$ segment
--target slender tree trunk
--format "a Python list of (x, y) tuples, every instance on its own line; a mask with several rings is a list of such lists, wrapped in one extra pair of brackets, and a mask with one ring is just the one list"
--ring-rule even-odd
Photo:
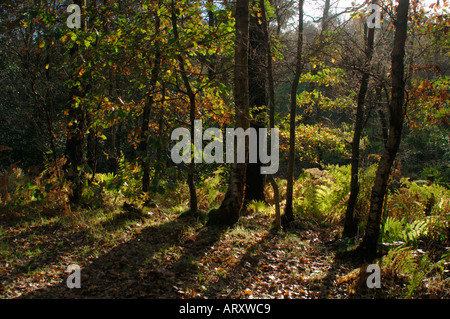
[(58, 163), (58, 156), (56, 146), (56, 142), (54, 130), (53, 116), (50, 113), (48, 109), (47, 103), (45, 103), (44, 107), (43, 105), (45, 116), (46, 114), (46, 121), (47, 127), (50, 143), (50, 147), (52, 154), (53, 161), (54, 163), (58, 179), (60, 176), (60, 169)]
[[(141, 133), (139, 146), (139, 150), (141, 161), (141, 167), (143, 171), (142, 184), (142, 192), (146, 193), (149, 191), (150, 181), (150, 173), (149, 175), (150, 163), (148, 157), (148, 148), (149, 128), (150, 116), (151, 110), (154, 105), (154, 96), (158, 80), (160, 75), (161, 55), (161, 51), (158, 40), (155, 45), (156, 49), (153, 66), (149, 83), (149, 91), (147, 99), (143, 110), (142, 121)], [(155, 20), (155, 28), (157, 36), (159, 36), (160, 24), (160, 20), (159, 16), (156, 11), (154, 16)]]
[[(385, 149), (387, 145), (389, 131), (389, 127), (387, 117), (388, 110), (387, 106), (389, 106), (390, 102), (390, 92), (385, 83), (379, 83), (377, 87), (375, 88), (376, 100), (380, 101), (377, 110), (376, 110), (380, 121), (381, 127), (381, 136), (383, 140), (383, 145)], [(383, 91), (384, 93), (385, 101), (381, 102), (383, 99)]]
[[(45, 116), (47, 127), (48, 135), (49, 133), (50, 147), (52, 154), (53, 159), (58, 179), (60, 176), (60, 169), (58, 163), (58, 156), (56, 146), (56, 135), (54, 132), (54, 120), (53, 111), (54, 109), (52, 101), (50, 97), (51, 91), (51, 86), (47, 85), (45, 92), (45, 96), (42, 100), (42, 106)], [(45, 68), (45, 78), (47, 83), (51, 83), (51, 79), (50, 72), (49, 68)], [(50, 47), (46, 51), (45, 63), (47, 66), (50, 62)]]
[[(67, 179), (72, 183), (72, 192), (69, 199), (71, 203), (78, 204), (81, 200), (83, 188), (83, 177), (81, 173), (81, 167), (83, 163), (83, 154), (85, 123), (85, 108), (81, 105), (75, 108), (76, 98), (85, 95), (89, 89), (89, 84), (85, 87), (77, 87), (75, 86), (70, 89), (70, 99), (68, 103), (69, 112), (69, 118), (71, 125), (68, 132), (66, 141), (65, 154), (68, 160), (66, 164), (66, 168), (68, 171)], [(70, 55), (74, 61), (82, 63), (78, 57), (79, 51), (79, 47), (76, 43), (70, 51)], [(83, 6), (83, 0), (77, 0), (73, 2), (81, 7)], [(73, 71), (71, 76), (76, 76), (77, 71)], [(76, 62), (75, 65), (79, 65)]]
[[(249, 2), (246, 0), (236, 0), (236, 38), (234, 84), (235, 111), (235, 127), (238, 128), (248, 129), (249, 125), (249, 93), (248, 70), (249, 24)], [(246, 163), (236, 163), (237, 151), (235, 148), (235, 160), (231, 168), (229, 185), (223, 201), (219, 209), (210, 211), (208, 218), (208, 225), (212, 225), (229, 226), (234, 224), (238, 221), (243, 204), (245, 192), (246, 168)], [(245, 151), (246, 155), (246, 159), (248, 159), (248, 144), (246, 143)]]
[[(117, 172), (118, 164), (117, 160), (118, 156), (117, 147), (117, 141), (118, 123), (111, 126), (109, 133), (109, 137), (107, 141), (109, 143), (108, 166), (108, 171), (115, 173)], [(109, 90), (109, 98), (113, 100), (116, 99), (116, 78), (114, 72), (111, 67), (109, 70), (109, 80), (110, 82), (108, 92)]]
[(376, 256), (381, 223), (384, 198), (387, 191), (387, 184), (392, 166), (399, 148), (405, 114), (404, 104), (405, 96), (404, 64), (405, 50), (407, 35), (409, 4), (409, 0), (399, 0), (397, 11), (396, 27), (392, 57), (392, 96), (389, 107), (389, 133), (387, 145), (380, 161), (371, 195), (371, 202), (365, 234), (361, 243), (357, 250), (361, 256), (367, 259), (372, 259)]
[(74, 108), (76, 94), (79, 92), (73, 92), (73, 97), (70, 102), (69, 117), (71, 122), (74, 123), (70, 128), (67, 136), (65, 153), (68, 159), (68, 162), (66, 166), (68, 169), (67, 179), (72, 183), (72, 192), (69, 199), (71, 203), (78, 204), (81, 199), (83, 187), (82, 175), (80, 170), (83, 163), (83, 157), (84, 133), (85, 125), (84, 108), (81, 106)]
[[(108, 131), (108, 137), (106, 141), (107, 145), (107, 168), (108, 172), (117, 173), (118, 163), (117, 140), (118, 124), (113, 124)], [(108, 89), (108, 96), (110, 100), (117, 100), (117, 85), (116, 74), (113, 67), (111, 65), (108, 69), (108, 82), (109, 80)], [(105, 34), (109, 34), (110, 30), (108, 23), (108, 18), (106, 15), (102, 15), (102, 21), (103, 31)], [(111, 0), (103, 0), (102, 5), (106, 7), (110, 6)]]
[(302, 72), (302, 68), (303, 60), (302, 62), (303, 42), (303, 10), (304, 0), (299, 0), (299, 24), (297, 48), (296, 68), (295, 70), (294, 79), (291, 90), (290, 117), (289, 149), (287, 179), (286, 202), (285, 211), (283, 217), (283, 222), (288, 223), (294, 220), (293, 205), (293, 189), (294, 177), (295, 155), (295, 139), (296, 119), (297, 97), (297, 92), (299, 84), (299, 80)]
[[(321, 24), (321, 31), (319, 35), (318, 40), (316, 43), (317, 49), (316, 49), (319, 54), (323, 51), (328, 44), (328, 40), (326, 36), (326, 32), (328, 32), (331, 20), (330, 17), (331, 0), (325, 0)], [(312, 101), (313, 107), (315, 110), (315, 124), (318, 124), (322, 122), (322, 115), (320, 103), (314, 98)], [(317, 153), (317, 162), (319, 169), (323, 169), (322, 162), (323, 164), (323, 151), (322, 142), (319, 140), (315, 148)], [(310, 91), (313, 91), (317, 89), (322, 91), (325, 96), (327, 93), (327, 88), (312, 82), (310, 85)], [(311, 71), (311, 75), (316, 76), (321, 70), (321, 66), (315, 66)], [(326, 54), (323, 61), (328, 63), (329, 59)], [(320, 134), (322, 129), (321, 125), (318, 125), (318, 134)]]
[[(177, 58), (181, 73), (181, 76), (189, 99), (190, 111), (190, 134), (192, 138), (195, 134), (196, 105), (196, 99), (195, 94), (189, 81), (186, 70), (185, 63), (183, 56), (180, 54)], [(192, 154), (191, 160), (189, 164), (188, 175), (188, 184), (190, 195), (190, 210), (192, 213), (196, 213), (198, 209), (196, 192), (195, 183), (195, 163), (194, 159), (195, 153), (202, 150), (195, 150)], [(179, 38), (177, 22), (177, 18), (175, 8), (175, 4), (172, 0), (172, 9), (171, 16), (173, 31), (175, 40), (179, 45)], [(194, 143), (193, 141), (191, 147), (194, 148)]]
[(150, 114), (151, 109), (153, 105), (153, 97), (149, 96), (146, 102), (143, 110), (140, 141), (139, 144), (139, 156), (141, 163), (141, 169), (143, 170), (142, 185), (142, 192), (147, 193), (149, 190), (149, 186), (150, 182), (149, 175), (148, 147), (149, 126)]
[[(359, 181), (360, 144), (361, 137), (364, 127), (365, 102), (370, 78), (370, 66), (372, 59), (374, 47), (374, 42), (375, 28), (369, 28), (368, 33), (366, 51), (366, 63), (364, 72), (362, 76), (357, 102), (357, 106), (353, 140), (352, 145), (351, 175), (350, 190), (350, 196), (347, 205), (343, 234), (344, 237), (354, 237), (357, 233), (358, 222), (354, 217), (354, 213), (360, 188)], [(374, 0), (372, 3), (377, 4), (378, 0)]]
[(87, 115), (87, 127), (89, 128), (89, 132), (87, 136), (87, 151), (86, 155), (87, 159), (87, 163), (92, 173), (92, 180), (94, 180), (97, 168), (97, 155), (98, 141), (96, 135), (96, 131), (91, 127), (92, 121), (92, 115), (88, 114)]
[(327, 29), (328, 31), (329, 21), (330, 23), (329, 13), (331, 6), (331, 0), (325, 0), (324, 8), (323, 12), (322, 23), (322, 35)]
[[(208, 69), (208, 76), (211, 81), (215, 78), (216, 68), (216, 62), (217, 58), (215, 54), (209, 56)], [(217, 21), (217, 19), (214, 12), (210, 10), (208, 10), (208, 24), (211, 29), (214, 28), (217, 24), (216, 19)], [(214, 0), (209, 0), (207, 1), (209, 5), (213, 5), (214, 4)]]
[[(269, 118), (269, 122), (270, 132), (272, 133), (275, 126), (275, 97), (274, 88), (273, 71), (272, 62), (271, 43), (269, 33), (269, 27), (266, 15), (264, 0), (259, 0), (262, 12), (262, 25), (264, 33), (264, 42), (266, 46), (267, 71), (268, 89), (268, 96)], [(276, 214), (274, 223), (276, 228), (279, 229), (281, 228), (281, 219), (280, 204), (279, 191), (278, 186), (275, 180), (273, 175), (268, 175), (267, 178), (271, 185), (273, 189), (274, 194), (275, 212)]]
[[(266, 112), (260, 108), (267, 106), (266, 83), (266, 72), (267, 48), (265, 44), (263, 24), (262, 19), (257, 16), (256, 12), (250, 13), (249, 40), (249, 55), (248, 62), (249, 84), (249, 99), (250, 107), (257, 107), (258, 109), (252, 111), (252, 119), (250, 122), (250, 126), (256, 129), (257, 135), (257, 149), (259, 153), (259, 129), (266, 126), (260, 116)], [(264, 186), (265, 188), (265, 175), (260, 173), (262, 164), (259, 160), (255, 163), (248, 163), (247, 167), (245, 199), (245, 203), (251, 202), (252, 200), (265, 201)], [(252, 0), (252, 7), (255, 8), (259, 0)]]
[[(377, 110), (378, 115), (381, 125), (381, 132), (383, 140), (383, 144), (385, 148), (386, 147), (388, 138), (388, 126), (386, 118), (384, 109), (383, 104), (380, 103)], [(380, 85), (381, 86), (377, 86), (376, 91), (377, 100), (382, 102), (382, 91), (383, 87)]]
[[(162, 171), (163, 171), (164, 165), (162, 162), (162, 157), (164, 138), (164, 102), (163, 103), (162, 101), (159, 112), (158, 127), (158, 140), (156, 152), (155, 174), (153, 178), (158, 179)], [(165, 89), (163, 85), (163, 101), (164, 101), (165, 97)]]

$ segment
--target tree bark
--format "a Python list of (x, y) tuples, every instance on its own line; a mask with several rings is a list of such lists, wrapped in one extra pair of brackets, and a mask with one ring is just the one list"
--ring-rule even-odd
[[(83, 153), (85, 124), (85, 109), (81, 104), (77, 107), (75, 107), (77, 97), (85, 95), (89, 89), (89, 85), (77, 87), (75, 86), (70, 89), (70, 99), (68, 102), (69, 114), (69, 118), (71, 125), (68, 132), (65, 149), (65, 154), (68, 160), (65, 166), (67, 170), (67, 180), (72, 183), (71, 189), (72, 191), (69, 197), (69, 201), (73, 204), (79, 204), (82, 196), (83, 186), (83, 177), (81, 173), (81, 167), (83, 163), (84, 151)], [(73, 61), (81, 61), (77, 56), (79, 53), (79, 47), (76, 43), (70, 50), (70, 55)], [(76, 67), (79, 63), (75, 62), (75, 67), (72, 73), (72, 77), (76, 77)], [(73, 2), (81, 7), (83, 6), (82, 0), (77, 0)]]
[(371, 195), (371, 202), (365, 234), (361, 243), (357, 250), (360, 256), (367, 259), (372, 259), (376, 256), (377, 252), (384, 198), (387, 191), (387, 184), (392, 166), (399, 148), (405, 114), (404, 104), (405, 96), (404, 64), (405, 50), (407, 35), (409, 4), (409, 0), (400, 0), (397, 9), (397, 18), (395, 24), (396, 28), (392, 56), (392, 96), (389, 107), (389, 133), (387, 145), (380, 161)]
[[(380, 105), (379, 109), (378, 110), (378, 115), (380, 119), (381, 127), (381, 132), (383, 140), (383, 144), (385, 148), (386, 147), (388, 138), (388, 121), (387, 121), (385, 113), (386, 113), (386, 109), (385, 105)], [(376, 95), (380, 97), (379, 100), (381, 100), (382, 93), (383, 89), (385, 92), (386, 100), (386, 104), (389, 105), (390, 101), (390, 97), (388, 92), (386, 86), (382, 86), (382, 84), (380, 84), (380, 85), (377, 89)]]
[(322, 26), (322, 32), (321, 36), (326, 30), (328, 30), (330, 20), (329, 16), (329, 12), (331, 7), (331, 0), (325, 0), (324, 8), (323, 12), (322, 23), (321, 28)]
[(92, 174), (92, 179), (91, 177), (92, 182), (94, 180), (97, 169), (97, 162), (98, 140), (96, 135), (96, 131), (95, 129), (91, 127), (92, 123), (92, 116), (91, 114), (87, 114), (86, 118), (87, 122), (87, 127), (89, 128), (89, 132), (87, 136), (87, 151), (86, 155), (87, 159), (87, 163), (90, 169)]
[[(183, 57), (180, 53), (177, 58), (181, 73), (181, 76), (189, 99), (190, 111), (190, 134), (192, 139), (195, 134), (195, 125), (194, 125), (196, 117), (196, 97), (188, 78), (186, 72), (185, 62)], [(192, 154), (190, 164), (189, 162), (188, 177), (188, 184), (190, 195), (190, 209), (191, 213), (196, 213), (198, 209), (196, 192), (195, 183), (195, 163), (194, 159), (195, 153), (200, 150), (195, 150)], [(175, 3), (176, 2), (172, 1), (172, 10), (171, 17), (174, 36), (177, 43), (179, 46), (179, 37), (178, 30), (176, 13), (175, 8)], [(193, 141), (191, 147), (194, 147)]]
[[(117, 172), (118, 164), (117, 157), (118, 159), (117, 144), (117, 140), (118, 124), (113, 124), (109, 130), (109, 137), (107, 141), (109, 144), (108, 153), (109, 151), (108, 158), (108, 171), (115, 173)], [(110, 99), (116, 99), (116, 91), (117, 87), (116, 82), (116, 77), (112, 68), (110, 68), (108, 72), (108, 76), (110, 82), (108, 90)]]
[[(249, 92), (248, 69), (249, 26), (249, 2), (246, 0), (236, 0), (236, 21), (235, 26), (236, 30), (235, 51), (234, 93), (235, 105), (235, 127), (238, 128), (248, 129), (249, 125)], [(225, 226), (230, 226), (234, 224), (238, 221), (243, 204), (245, 192), (246, 168), (246, 163), (248, 159), (248, 145), (246, 142), (245, 151), (247, 159), (245, 163), (238, 163), (234, 162), (231, 169), (229, 186), (224, 199), (219, 209), (211, 211), (208, 216), (208, 225)], [(237, 156), (235, 148), (235, 160)]]
[(68, 171), (67, 177), (68, 181), (72, 183), (71, 187), (72, 191), (69, 197), (69, 201), (74, 204), (78, 204), (80, 201), (82, 196), (83, 186), (82, 175), (80, 170), (83, 163), (83, 154), (85, 119), (84, 108), (80, 106), (74, 109), (75, 97), (80, 93), (76, 90), (72, 90), (72, 98), (69, 102), (69, 118), (73, 124), (69, 130), (66, 141), (65, 154), (68, 160), (66, 167)]
[[(150, 116), (151, 110), (154, 104), (154, 97), (157, 81), (158, 83), (159, 78), (161, 59), (161, 50), (159, 46), (159, 40), (157, 40), (155, 45), (156, 49), (153, 66), (149, 83), (149, 91), (146, 103), (143, 110), (142, 121), (141, 133), (139, 145), (139, 150), (141, 162), (141, 167), (143, 171), (142, 184), (142, 192), (146, 193), (149, 191), (150, 181), (150, 175), (149, 173), (150, 165), (148, 157), (148, 148), (149, 128)], [(156, 36), (159, 37), (160, 24), (160, 20), (157, 11), (154, 16), (155, 20), (155, 28)]]
[[(262, 12), (262, 26), (264, 34), (264, 42), (266, 46), (266, 60), (268, 88), (268, 97), (269, 119), (269, 126), (271, 129), (271, 134), (275, 126), (275, 97), (274, 86), (273, 73), (272, 60), (271, 43), (269, 33), (269, 24), (267, 20), (265, 7), (264, 0), (259, 0)], [(281, 223), (280, 200), (278, 185), (275, 180), (273, 175), (268, 175), (267, 178), (271, 185), (274, 193), (275, 215), (274, 225), (276, 229), (281, 229)]]
[[(375, 28), (369, 28), (368, 33), (366, 51), (366, 63), (360, 84), (357, 102), (357, 106), (352, 145), (351, 175), (350, 190), (350, 196), (348, 201), (346, 210), (343, 234), (344, 237), (354, 237), (357, 233), (358, 222), (354, 217), (354, 213), (360, 188), (359, 181), (360, 144), (361, 137), (364, 127), (364, 122), (365, 104), (370, 76), (370, 66), (372, 59), (374, 48)], [(375, 0), (371, 3), (377, 4), (378, 0)]]
[(287, 179), (286, 202), (284, 214), (282, 218), (284, 223), (288, 223), (294, 220), (293, 205), (293, 187), (294, 177), (295, 155), (295, 137), (296, 119), (297, 97), (297, 92), (299, 84), (299, 80), (302, 72), (302, 67), (303, 63), (302, 59), (303, 45), (303, 17), (304, 15), (303, 10), (304, 0), (299, 0), (299, 24), (297, 48), (296, 70), (295, 70), (294, 79), (291, 90), (290, 117), (289, 149)]
[[(215, 54), (213, 54), (209, 56), (208, 69), (208, 76), (211, 81), (215, 78), (217, 58)], [(208, 10), (208, 24), (211, 29), (212, 29), (217, 26), (217, 20), (216, 16), (214, 12), (210, 10)], [(207, 0), (208, 4), (212, 6), (214, 4), (214, 0)]]
[[(250, 107), (256, 107), (256, 110), (252, 110), (252, 119), (250, 122), (250, 126), (256, 129), (256, 135), (258, 140), (256, 149), (259, 151), (259, 129), (266, 126), (260, 116), (266, 112), (260, 108), (267, 106), (266, 83), (266, 74), (267, 48), (265, 44), (263, 24), (262, 19), (259, 19), (255, 11), (250, 15), (249, 36), (249, 52), (248, 63), (249, 85), (249, 99)], [(254, 200), (259, 201), (265, 201), (264, 186), (265, 188), (265, 175), (260, 172), (262, 164), (259, 160), (255, 163), (248, 163), (246, 177), (245, 204)], [(252, 7), (256, 7), (258, 0), (252, 0)]]

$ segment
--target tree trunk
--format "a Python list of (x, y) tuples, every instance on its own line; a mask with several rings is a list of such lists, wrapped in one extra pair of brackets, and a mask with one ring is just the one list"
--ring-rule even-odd
[[(58, 163), (58, 156), (56, 146), (56, 135), (54, 132), (54, 119), (53, 112), (54, 108), (52, 100), (50, 97), (51, 91), (51, 86), (46, 86), (45, 96), (42, 100), (42, 106), (45, 116), (47, 126), (47, 130), (49, 135), (50, 147), (52, 154), (53, 160), (58, 178), (60, 178), (60, 171)], [(50, 70), (47, 67), (45, 71), (45, 76), (47, 83), (51, 82)], [(50, 63), (50, 49), (46, 49), (46, 54), (45, 63), (46, 65)]]
[[(148, 148), (149, 126), (150, 116), (151, 110), (154, 104), (154, 96), (157, 83), (159, 79), (160, 68), (161, 60), (161, 51), (158, 43), (155, 44), (156, 50), (153, 67), (149, 83), (149, 94), (143, 110), (142, 121), (141, 133), (139, 146), (139, 150), (141, 162), (141, 167), (143, 171), (142, 184), (142, 192), (146, 193), (149, 191), (150, 181), (150, 175), (149, 173), (150, 165), (148, 157)], [(158, 38), (160, 27), (160, 19), (156, 11), (155, 16), (155, 31)]]
[[(249, 2), (246, 0), (236, 0), (236, 21), (235, 25), (236, 31), (235, 65), (234, 80), (235, 118), (235, 127), (238, 128), (248, 129), (249, 125), (249, 92), (248, 69), (249, 25)], [(245, 193), (246, 167), (246, 163), (236, 163), (237, 150), (235, 147), (235, 161), (232, 165), (229, 185), (223, 201), (219, 209), (210, 211), (208, 218), (208, 225), (230, 226), (236, 223), (239, 218)], [(246, 159), (248, 159), (248, 143), (245, 147)]]
[[(158, 123), (158, 140), (156, 152), (155, 174), (153, 178), (158, 179), (160, 175), (164, 169), (164, 165), (162, 162), (163, 147), (164, 141), (164, 102), (163, 103), (162, 101), (160, 108), (158, 116), (159, 116)], [(165, 97), (165, 89), (163, 85), (163, 101), (164, 101)]]
[(92, 182), (94, 180), (97, 169), (97, 156), (98, 144), (98, 140), (96, 136), (96, 131), (91, 127), (92, 123), (92, 116), (91, 114), (87, 114), (86, 118), (87, 122), (87, 127), (89, 128), (89, 132), (87, 136), (87, 154), (86, 152), (87, 163), (90, 169), (92, 174), (92, 179), (91, 177)]
[[(383, 140), (383, 144), (385, 148), (387, 146), (388, 134), (388, 125), (385, 113), (385, 108), (384, 104), (383, 104), (379, 106), (378, 111), (378, 115), (380, 119), (381, 127), (381, 132)], [(384, 89), (381, 83), (378, 88), (377, 86), (376, 93), (379, 101), (383, 100), (382, 99), (382, 93), (383, 89), (386, 90), (385, 86)], [(384, 91), (386, 92), (386, 102), (388, 106), (389, 104), (390, 98), (388, 92)]]
[[(269, 27), (266, 15), (264, 0), (259, 0), (262, 12), (262, 26), (264, 33), (264, 42), (266, 46), (267, 71), (268, 89), (268, 96), (269, 118), (269, 126), (271, 129), (271, 134), (275, 126), (275, 97), (274, 88), (273, 71), (272, 62), (271, 43), (268, 30), (269, 30)], [(278, 185), (275, 180), (273, 175), (268, 175), (267, 178), (271, 185), (274, 193), (275, 213), (275, 218), (274, 225), (276, 229), (281, 229), (281, 223), (280, 200)]]
[[(141, 133), (139, 144), (139, 156), (141, 163), (141, 169), (143, 170), (142, 185), (142, 192), (147, 193), (149, 190), (149, 186), (150, 182), (149, 175), (148, 147), (149, 126), (150, 114), (151, 109), (153, 105), (153, 97), (149, 96), (144, 106), (142, 118)], [(152, 95), (151, 91), (149, 94)]]
[[(328, 43), (326, 32), (328, 32), (331, 20), (330, 16), (331, 0), (325, 0), (321, 24), (321, 31), (319, 35), (318, 39), (316, 43), (316, 54), (320, 54), (327, 47)], [(315, 111), (315, 121), (313, 118), (313, 123), (317, 124), (322, 122), (322, 115), (320, 103), (318, 102), (316, 98), (312, 99), (313, 108)], [(323, 150), (322, 143), (320, 139), (315, 147), (317, 154), (317, 164), (322, 171), (323, 168), (322, 164), (323, 162)], [(312, 82), (310, 85), (310, 91), (321, 90), (324, 95), (327, 95), (327, 88)], [(321, 70), (321, 66), (314, 66), (311, 71), (311, 75), (316, 76)], [(320, 134), (322, 129), (322, 125), (318, 125), (318, 134)], [(326, 54), (324, 57), (324, 62), (328, 62), (329, 58)]]
[[(367, 93), (370, 76), (370, 66), (372, 59), (374, 47), (374, 42), (375, 28), (370, 28), (368, 32), (366, 52), (366, 63), (364, 72), (361, 80), (357, 103), (356, 115), (352, 145), (351, 175), (350, 192), (350, 196), (347, 205), (343, 234), (344, 237), (354, 237), (357, 233), (358, 222), (354, 217), (354, 213), (360, 188), (359, 181), (360, 144), (361, 137), (364, 127), (365, 102)], [(375, 4), (379, 1), (375, 0), (371, 3)]]
[[(255, 11), (250, 15), (249, 36), (249, 52), (248, 63), (249, 85), (249, 106), (259, 108), (252, 110), (252, 119), (250, 122), (250, 126), (256, 129), (256, 135), (258, 140), (256, 149), (259, 155), (259, 129), (266, 126), (260, 116), (266, 112), (260, 108), (267, 106), (266, 85), (266, 72), (267, 48), (265, 44), (262, 19), (259, 19)], [(253, 200), (261, 201), (265, 201), (264, 186), (265, 188), (265, 175), (261, 173), (262, 164), (259, 160), (255, 163), (248, 163), (247, 167), (246, 180), (245, 203), (249, 203)], [(256, 7), (258, 0), (252, 0), (252, 7)]]
[(69, 103), (69, 118), (73, 124), (70, 128), (67, 137), (65, 150), (65, 154), (68, 159), (66, 166), (68, 169), (68, 173), (67, 177), (68, 181), (72, 183), (72, 191), (69, 199), (71, 203), (76, 204), (80, 202), (82, 196), (83, 186), (82, 175), (80, 170), (83, 163), (83, 153), (85, 123), (84, 108), (81, 106), (74, 108), (76, 94), (79, 92), (73, 92), (73, 97)]
[(327, 31), (329, 26), (330, 19), (329, 17), (329, 13), (331, 6), (331, 0), (325, 0), (324, 8), (323, 12), (322, 23), (321, 28), (322, 26), (322, 34), (320, 35), (323, 35), (323, 32)]
[[(118, 159), (117, 146), (117, 140), (118, 124), (113, 124), (109, 131), (109, 137), (106, 142), (109, 142), (108, 167), (108, 171), (115, 173), (117, 172), (118, 164), (117, 157)], [(109, 79), (110, 83), (108, 91), (109, 91), (109, 96), (112, 100), (116, 99), (116, 78), (112, 68), (110, 68), (108, 74), (109, 72)]]
[[(189, 99), (190, 111), (190, 134), (193, 139), (195, 132), (196, 106), (196, 101), (195, 94), (189, 81), (186, 71), (185, 62), (183, 57), (180, 53), (177, 58), (181, 73), (181, 76)], [(194, 154), (202, 150), (195, 150), (192, 154), (190, 163), (189, 164), (188, 175), (188, 179), (187, 181), (189, 189), (190, 197), (190, 209), (191, 213), (196, 213), (198, 209), (196, 192), (195, 183), (195, 163), (194, 159), (195, 155)], [(174, 1), (172, 1), (172, 9), (171, 16), (173, 31), (175, 40), (179, 45), (179, 36), (178, 31), (177, 20)], [(194, 142), (192, 141), (191, 147), (194, 148)]]
[(404, 103), (405, 98), (404, 61), (408, 22), (409, 0), (398, 0), (396, 27), (392, 57), (392, 96), (389, 107), (389, 133), (387, 145), (380, 161), (371, 195), (371, 202), (365, 234), (361, 243), (357, 250), (362, 258), (372, 259), (376, 256), (381, 223), (382, 212), (385, 195), (387, 191), (387, 184), (392, 166), (399, 148), (405, 114)]
[(290, 122), (289, 145), (287, 180), (286, 201), (285, 211), (283, 217), (283, 222), (288, 223), (294, 220), (293, 205), (293, 187), (294, 177), (295, 155), (295, 137), (296, 119), (297, 97), (297, 92), (299, 84), (299, 81), (302, 71), (303, 31), (303, 10), (304, 0), (299, 0), (299, 24), (297, 48), (297, 54), (296, 67), (293, 84), (291, 89)]
[[(208, 76), (211, 81), (215, 78), (217, 58), (215, 54), (213, 54), (209, 56), (208, 69)], [(214, 12), (210, 10), (208, 10), (208, 26), (212, 29), (217, 26), (217, 19)], [(208, 0), (208, 4), (212, 6), (214, 4), (214, 0)]]
[[(75, 107), (76, 97), (85, 95), (89, 89), (88, 87), (79, 87), (75, 86), (70, 89), (70, 99), (68, 103), (69, 112), (69, 120), (72, 125), (69, 128), (66, 141), (65, 154), (68, 160), (65, 167), (68, 171), (67, 177), (68, 181), (72, 183), (71, 194), (69, 197), (69, 201), (74, 204), (78, 204), (81, 200), (83, 188), (83, 177), (81, 173), (81, 167), (83, 163), (83, 154), (85, 123), (85, 109), (81, 104), (77, 107)], [(75, 63), (74, 71), (72, 73), (72, 77), (77, 77), (76, 72), (77, 61), (81, 61), (78, 57), (79, 51), (79, 47), (76, 43), (70, 50), (70, 55)], [(77, 0), (73, 2), (81, 7), (83, 4), (81, 0)]]

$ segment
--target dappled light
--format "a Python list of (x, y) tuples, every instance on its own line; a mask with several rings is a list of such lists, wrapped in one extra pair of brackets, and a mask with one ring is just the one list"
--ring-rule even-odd
[[(450, 82), (449, 1), (383, 0), (354, 1), (308, 0), (247, 1), (185, 0), (108, 0), (42, 1), (20, 0), (0, 3), (0, 299), (169, 299), (173, 300), (366, 299), (450, 299), (450, 169), (449, 92)], [(171, 312), (210, 315), (218, 309), (186, 304)], [(272, 312), (268, 302), (250, 310), (261, 314)], [(248, 311), (235, 306), (230, 312)]]

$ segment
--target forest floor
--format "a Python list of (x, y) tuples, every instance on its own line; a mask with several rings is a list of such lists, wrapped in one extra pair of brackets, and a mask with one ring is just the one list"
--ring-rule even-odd
[[(383, 282), (382, 289), (369, 289), (357, 274), (360, 264), (338, 257), (339, 250), (348, 245), (336, 239), (341, 231), (340, 226), (318, 225), (311, 221), (298, 218), (290, 229), (282, 231), (271, 231), (272, 214), (264, 212), (254, 212), (242, 217), (235, 227), (223, 229), (206, 227), (201, 219), (171, 214), (156, 207), (150, 208), (145, 207), (140, 214), (135, 214), (132, 209), (110, 209), (79, 211), (63, 217), (42, 213), (38, 216), (14, 218), (0, 222), (0, 299), (21, 298), (260, 298), (303, 298), (307, 299), (326, 298), (391, 298), (405, 286), (401, 280), (394, 285)], [(67, 266), (77, 264), (81, 269), (81, 289), (71, 289), (67, 287)]]

